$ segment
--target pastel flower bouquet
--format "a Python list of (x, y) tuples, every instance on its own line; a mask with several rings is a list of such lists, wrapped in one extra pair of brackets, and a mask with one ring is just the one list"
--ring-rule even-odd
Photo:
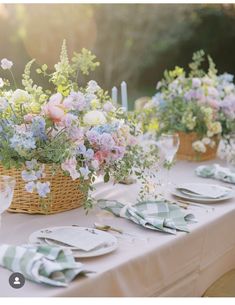
[(158, 121), (158, 125), (155, 131), (157, 134), (174, 132), (179, 134), (181, 143), (178, 153), (179, 158), (191, 160), (205, 160), (214, 158), (216, 154), (216, 150), (221, 136), (227, 137), (234, 131), (235, 105), (233, 77), (226, 73), (222, 75), (217, 75), (217, 71), (214, 63), (210, 56), (207, 57), (208, 61), (208, 71), (204, 71), (201, 67), (205, 60), (205, 54), (202, 50), (194, 53), (193, 58), (193, 62), (189, 64), (190, 71), (188, 75), (183, 68), (177, 67), (172, 71), (165, 71), (164, 75), (164, 79), (157, 84), (157, 93), (149, 102), (145, 107), (145, 113), (148, 113)]
[(45, 214), (67, 210), (84, 204), (87, 209), (92, 206), (92, 199), (87, 195), (96, 176), (102, 174), (106, 183), (111, 177), (115, 181), (120, 181), (134, 171), (141, 178), (144, 168), (151, 165), (150, 161), (143, 157), (144, 152), (136, 141), (136, 129), (133, 123), (127, 121), (126, 114), (119, 108), (112, 104), (107, 92), (101, 89), (97, 83), (91, 79), (83, 89), (78, 84), (78, 78), (79, 72), (86, 75), (100, 65), (90, 51), (83, 49), (80, 54), (75, 53), (70, 62), (67, 53), (66, 46), (64, 41), (59, 62), (55, 66), (55, 71), (49, 74), (47, 66), (43, 65), (35, 71), (48, 80), (53, 90), (45, 89), (33, 83), (30, 73), (33, 60), (26, 65), (22, 80), (23, 89), (19, 89), (15, 82), (13, 74), (11, 70), (13, 63), (6, 59), (1, 60), (1, 68), (9, 71), (13, 79), (15, 89), (11, 89), (9, 80), (0, 77), (0, 173), (15, 176), (17, 181), (13, 203), (10, 210), (15, 212), (38, 213)]

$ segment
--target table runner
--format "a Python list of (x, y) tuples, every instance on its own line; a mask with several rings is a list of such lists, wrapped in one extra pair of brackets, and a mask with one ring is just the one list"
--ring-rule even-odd
[[(93, 226), (94, 222), (98, 220), (139, 236), (145, 237), (146, 241), (139, 239), (132, 241), (128, 239), (119, 239), (119, 248), (111, 254), (96, 258), (80, 260), (90, 269), (97, 272), (82, 279), (77, 279), (66, 288), (53, 288), (40, 285), (27, 281), (23, 288), (13, 290), (8, 283), (8, 279), (11, 273), (4, 269), (0, 268), (0, 296), (142, 296), (199, 296), (219, 277), (227, 271), (235, 267), (235, 240), (234, 236), (235, 226), (235, 199), (222, 203), (216, 203), (214, 212), (208, 212), (202, 209), (194, 207), (193, 211), (199, 222), (192, 225), (190, 233), (178, 232), (176, 236), (147, 230), (122, 218), (114, 218), (103, 217), (98, 209), (91, 211), (87, 217), (83, 208), (55, 215), (46, 216), (15, 214), (5, 213), (2, 217), (2, 226), (0, 230), (0, 243), (20, 244), (25, 243), (30, 233), (43, 227), (76, 224), (83, 226)], [(97, 183), (97, 189), (93, 194), (98, 199), (104, 198), (132, 202), (137, 199), (138, 185), (117, 185)], [(171, 177), (173, 181), (181, 182), (202, 182), (201, 178), (197, 177), (194, 172), (198, 163), (179, 162), (173, 169)], [(222, 181), (208, 180), (207, 181), (223, 185)], [(211, 164), (205, 162), (201, 164)]]

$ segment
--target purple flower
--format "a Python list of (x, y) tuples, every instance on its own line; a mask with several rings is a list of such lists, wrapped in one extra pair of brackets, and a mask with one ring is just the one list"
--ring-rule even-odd
[(106, 133), (105, 133), (100, 136), (100, 138), (99, 143), (102, 150), (112, 150), (115, 144), (115, 141), (114, 141), (112, 136), (110, 134)]
[(69, 137), (74, 141), (76, 141), (83, 142), (84, 138), (84, 134), (83, 129), (80, 128), (76, 126), (72, 126), (69, 130), (68, 133)]
[(62, 125), (68, 128), (69, 127), (70, 127), (78, 121), (78, 120), (77, 116), (74, 115), (70, 113), (66, 113), (68, 114), (65, 114), (62, 120)]
[(35, 173), (35, 171), (31, 170), (33, 171), (29, 171), (23, 170), (21, 174), (22, 179), (27, 182), (29, 181), (33, 181), (38, 179)]
[(123, 147), (118, 147), (116, 146), (112, 151), (111, 156), (111, 160), (115, 160), (123, 158), (123, 157), (125, 153), (125, 148)]
[(78, 145), (77, 149), (77, 153), (81, 155), (84, 155), (86, 152), (86, 148), (84, 144), (79, 144), (81, 145)]
[(192, 78), (192, 86), (193, 88), (197, 88), (201, 86), (201, 82), (200, 78)]
[(31, 181), (32, 182), (28, 182), (25, 186), (26, 191), (30, 193), (34, 193), (32, 192), (36, 189), (36, 185), (35, 182)]
[(86, 101), (85, 97), (82, 93), (78, 91), (79, 92), (71, 92), (69, 96), (64, 100), (63, 104), (65, 107), (66, 108), (70, 110), (74, 110), (83, 111), (85, 109), (86, 105)]
[(93, 144), (97, 144), (97, 143), (99, 140), (100, 135), (97, 131), (93, 130), (88, 130), (90, 131), (87, 131), (86, 135), (89, 142), (93, 145)]
[(94, 155), (94, 151), (92, 149), (88, 149), (85, 153), (85, 155), (84, 155), (86, 159), (91, 160), (92, 159)]
[(34, 137), (44, 141), (47, 139), (46, 130), (45, 131), (46, 125), (46, 123), (43, 117), (37, 116), (38, 117), (33, 118), (32, 122), (31, 129), (32, 132)]
[(43, 183), (39, 181), (36, 184), (36, 188), (39, 196), (43, 198), (45, 198), (46, 197), (49, 192), (50, 194), (50, 184), (49, 182), (45, 182)]
[(187, 91), (184, 96), (186, 100), (186, 101), (197, 100), (201, 100), (203, 98), (203, 94), (201, 90), (199, 89), (195, 90), (191, 89), (192, 90)]
[(30, 170), (31, 170), (35, 169), (38, 165), (37, 160), (35, 159), (30, 160), (32, 161), (26, 161), (25, 165), (26, 163), (26, 168)]
[(79, 168), (82, 177), (86, 180), (89, 179), (89, 174), (90, 172), (87, 166), (85, 167), (80, 167), (80, 170)]
[(13, 67), (13, 62), (8, 60), (9, 59), (3, 58), (1, 61), (1, 65), (2, 69), (7, 70), (7, 69), (11, 69), (12, 65)]

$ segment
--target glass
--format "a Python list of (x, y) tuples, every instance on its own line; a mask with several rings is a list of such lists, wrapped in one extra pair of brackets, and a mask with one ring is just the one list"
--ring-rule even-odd
[(10, 207), (13, 198), (15, 183), (15, 179), (9, 176), (0, 176), (0, 227), (1, 225), (1, 214)]
[(227, 165), (230, 169), (235, 170), (235, 134), (232, 134), (229, 138), (229, 142), (226, 147), (226, 157)]
[(170, 170), (173, 164), (174, 159), (179, 147), (180, 142), (178, 134), (162, 134), (159, 138), (156, 143), (159, 150), (159, 157), (160, 175), (163, 182), (164, 192), (165, 193), (170, 185), (171, 184), (170, 175)]

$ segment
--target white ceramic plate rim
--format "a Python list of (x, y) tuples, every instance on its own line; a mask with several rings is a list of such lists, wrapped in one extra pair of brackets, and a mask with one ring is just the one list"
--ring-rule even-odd
[[(80, 230), (84, 230), (91, 229), (98, 233), (108, 237), (111, 242), (112, 239), (112, 244), (109, 246), (95, 250), (87, 252), (76, 250), (72, 250), (73, 256), (76, 258), (86, 258), (99, 256), (107, 254), (112, 252), (118, 248), (118, 241), (116, 237), (109, 233), (96, 229), (85, 227), (65, 226), (60, 226), (56, 227), (53, 227), (43, 228), (32, 233), (29, 237), (29, 242), (34, 244), (36, 243), (45, 244), (39, 238), (38, 240), (37, 234), (43, 230), (54, 230), (64, 228), (74, 228)], [(64, 248), (69, 249), (69, 246)]]
[[(188, 201), (192, 201), (206, 203), (214, 203), (230, 199), (234, 197), (235, 195), (235, 190), (228, 188), (223, 186), (223, 187), (228, 189), (230, 192), (226, 195), (222, 197), (218, 198), (200, 198), (196, 197), (188, 196), (187, 195), (182, 193), (175, 188), (178, 186), (174, 186), (170, 191), (172, 195), (173, 195), (180, 198), (187, 199)], [(188, 184), (186, 183), (181, 183), (180, 186)], [(215, 184), (207, 184), (210, 186), (215, 186)], [(197, 184), (199, 183), (194, 183)], [(191, 182), (190, 184), (192, 184)]]

